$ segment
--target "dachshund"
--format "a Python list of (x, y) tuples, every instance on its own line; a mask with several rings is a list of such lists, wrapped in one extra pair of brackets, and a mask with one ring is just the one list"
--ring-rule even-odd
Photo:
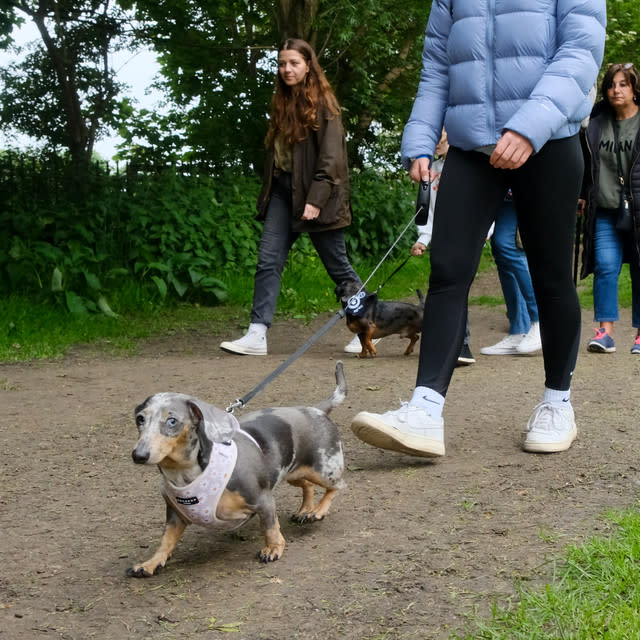
[(378, 299), (377, 293), (369, 293), (363, 290), (358, 294), (361, 285), (356, 281), (346, 281), (336, 286), (335, 291), (337, 300), (341, 302), (346, 312), (346, 319), (348, 328), (359, 337), (362, 349), (358, 357), (365, 358), (369, 355), (376, 357), (376, 349), (371, 340), (394, 334), (409, 338), (410, 342), (405, 351), (405, 355), (411, 354), (420, 334), (422, 326), (424, 298), (418, 289), (417, 293), (420, 301), (420, 306), (398, 301), (382, 301)]
[[(345, 487), (342, 477), (344, 465), (342, 444), (337, 426), (328, 416), (329, 412), (344, 400), (347, 390), (342, 362), (337, 361), (335, 373), (337, 385), (331, 397), (313, 407), (268, 408), (248, 413), (237, 420), (232, 414), (187, 395), (176, 393), (159, 393), (151, 396), (134, 410), (139, 437), (131, 456), (136, 464), (157, 464), (163, 479), (162, 493), (166, 504), (166, 525), (158, 549), (150, 559), (128, 569), (126, 574), (132, 577), (150, 577), (164, 567), (188, 524), (196, 524), (225, 531), (238, 528), (258, 513), (266, 543), (258, 553), (258, 559), (264, 563), (274, 561), (282, 556), (285, 546), (276, 511), (274, 489), (282, 479), (302, 489), (302, 504), (291, 520), (301, 524), (323, 520), (339, 490)], [(317, 503), (314, 498), (314, 485), (324, 488), (325, 493)]]

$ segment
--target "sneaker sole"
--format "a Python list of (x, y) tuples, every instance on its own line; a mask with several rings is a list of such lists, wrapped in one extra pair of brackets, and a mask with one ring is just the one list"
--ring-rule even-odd
[(574, 422), (572, 430), (568, 438), (562, 441), (556, 442), (545, 442), (529, 441), (525, 440), (523, 444), (523, 450), (527, 452), (542, 453), (551, 453), (564, 451), (569, 449), (577, 437), (577, 428)]
[[(362, 352), (362, 349), (360, 345), (353, 347), (351, 347), (348, 345), (344, 347), (343, 351), (347, 353), (354, 353), (358, 354)], [(372, 340), (372, 344), (375, 346), (380, 342), (381, 338), (377, 338)]]
[(490, 356), (497, 355), (517, 355), (518, 351), (514, 347), (513, 349), (501, 351), (487, 351), (483, 349), (480, 349), (480, 353), (484, 355)]
[(605, 347), (601, 344), (592, 342), (588, 345), (587, 350), (593, 353), (612, 353), (616, 351), (616, 347)]
[(527, 355), (535, 353), (541, 351), (542, 347), (541, 346), (537, 346), (532, 348), (530, 347), (522, 349), (518, 347), (517, 349), (516, 347), (516, 353), (522, 355)]
[(457, 362), (458, 365), (470, 365), (475, 363), (476, 362), (475, 358), (472, 358), (458, 357)]
[(352, 432), (362, 441), (375, 447), (421, 457), (439, 457), (445, 455), (445, 447), (443, 442), (424, 437), (404, 433), (371, 417), (359, 419), (357, 415), (351, 425)]
[(354, 349), (356, 348), (351, 348), (345, 347), (343, 351), (346, 353), (352, 353), (354, 354), (361, 353), (362, 349), (360, 348)]
[(220, 344), (220, 348), (225, 351), (237, 355), (250, 355), (265, 356), (268, 354), (266, 349), (261, 350), (238, 347), (230, 342), (224, 342)]

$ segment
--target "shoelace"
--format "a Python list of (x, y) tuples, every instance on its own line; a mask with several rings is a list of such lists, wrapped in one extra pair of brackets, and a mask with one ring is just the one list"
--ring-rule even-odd
[(549, 431), (553, 430), (554, 424), (554, 414), (560, 416), (563, 409), (562, 407), (557, 407), (547, 402), (543, 401), (536, 406), (527, 424), (527, 432), (530, 431), (535, 423), (536, 431)]
[(636, 345), (640, 345), (640, 335), (638, 335), (635, 340), (634, 344)]
[(597, 340), (603, 338), (606, 334), (607, 336), (606, 330), (603, 328), (599, 329), (594, 329), (594, 330), (596, 334), (593, 340)]
[(409, 402), (404, 401), (400, 401), (401, 405), (399, 409), (393, 411), (392, 413), (397, 417), (400, 422), (408, 423), (409, 406), (410, 408)]

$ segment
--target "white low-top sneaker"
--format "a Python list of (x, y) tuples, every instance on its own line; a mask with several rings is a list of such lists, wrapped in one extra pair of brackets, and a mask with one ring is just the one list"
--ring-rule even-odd
[(577, 431), (573, 409), (570, 403), (566, 403), (566, 406), (560, 406), (546, 402), (540, 402), (535, 408), (527, 424), (527, 430), (522, 449), (529, 452), (550, 453), (568, 450), (577, 436)]
[(516, 349), (517, 353), (522, 354), (527, 354), (536, 352), (542, 349), (539, 322), (531, 323), (529, 331), (524, 336), (517, 346)]
[(378, 448), (385, 449), (422, 457), (430, 457), (441, 456), (445, 454), (443, 419), (430, 416), (425, 409), (403, 402), (399, 409), (381, 414), (362, 412), (358, 413), (352, 421), (351, 428), (355, 435), (364, 442)]
[(480, 352), (485, 355), (513, 355), (518, 353), (517, 347), (524, 338), (526, 334), (509, 334), (497, 343), (491, 346), (481, 348)]
[(241, 355), (267, 355), (267, 346), (266, 333), (261, 331), (255, 331), (250, 328), (244, 336), (234, 341), (225, 341), (220, 344), (220, 348), (228, 352)]
[[(362, 353), (362, 348), (360, 340), (357, 333), (352, 340), (344, 347), (344, 352), (349, 353)], [(372, 344), (375, 346), (380, 342), (381, 338), (377, 338), (372, 340)]]

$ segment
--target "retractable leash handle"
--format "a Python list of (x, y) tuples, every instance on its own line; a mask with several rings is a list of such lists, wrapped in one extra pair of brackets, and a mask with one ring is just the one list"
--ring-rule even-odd
[(416, 206), (415, 223), (421, 226), (426, 225), (428, 220), (430, 202), (431, 192), (431, 181), (420, 181), (418, 191)]

